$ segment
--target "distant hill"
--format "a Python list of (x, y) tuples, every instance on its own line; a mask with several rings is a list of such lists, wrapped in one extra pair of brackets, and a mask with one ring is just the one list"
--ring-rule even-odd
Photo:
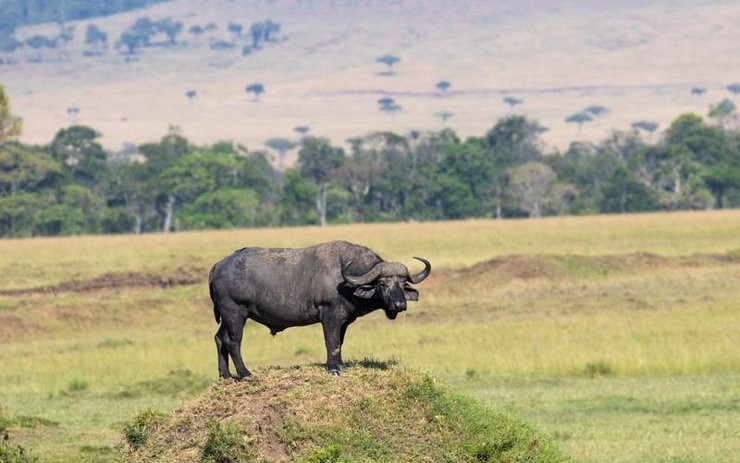
[(296, 461), (309, 462), (375, 461), (394, 462), (428, 461), (485, 462), (557, 462), (569, 460), (550, 441), (516, 418), (484, 407), (473, 400), (454, 393), (430, 377), (401, 368), (385, 361), (366, 360), (356, 364), (341, 378), (332, 377), (321, 366), (300, 366), (257, 370), (255, 377), (239, 382), (221, 382), (202, 394), (196, 402), (167, 415), (146, 411), (132, 418), (124, 428), (125, 444), (123, 462), (167, 461), (188, 462), (208, 461), (221, 462), (267, 461), (272, 462)]
[[(494, 2), (483, 0), (303, 0), (287, 1), (233, 0), (177, 0), (134, 11), (70, 24), (75, 26), (74, 40), (67, 46), (50, 52), (37, 64), (24, 59), (34, 51), (27, 48), (15, 53), (16, 64), (0, 66), (0, 80), (7, 86), (15, 112), (24, 118), (24, 141), (46, 144), (57, 130), (73, 121), (94, 127), (103, 133), (102, 143), (111, 149), (161, 138), (170, 126), (180, 126), (184, 135), (199, 144), (226, 138), (259, 149), (271, 137), (299, 138), (294, 127), (307, 126), (311, 134), (329, 137), (335, 143), (376, 130), (434, 130), (449, 126), (462, 136), (483, 134), (497, 119), (512, 112), (536, 119), (547, 129), (541, 136), (545, 144), (563, 149), (573, 140), (602, 140), (614, 129), (628, 130), (635, 121), (654, 121), (661, 132), (677, 115), (689, 111), (705, 115), (710, 105), (734, 96), (725, 87), (740, 80), (740, 9), (735, 1), (668, 0), (651, 2), (598, 0), (592, 2), (523, 0)], [(114, 47), (124, 31), (143, 15), (157, 21), (169, 18), (183, 26), (173, 46), (161, 35), (131, 56)], [(83, 57), (87, 24), (94, 24), (109, 35), (107, 51)], [(281, 26), (272, 41), (251, 49), (250, 26), (269, 20)], [(39, 34), (55, 35), (60, 25), (47, 24), (19, 29), (20, 40)], [(592, 106), (605, 108), (583, 125), (566, 122), (568, 117)], [(401, 59), (391, 67), (375, 60), (388, 54)], [(259, 95), (244, 91), (247, 85), (262, 83), (265, 91)], [(241, 40), (229, 29), (229, 22), (243, 26)], [(211, 23), (217, 28), (198, 35), (190, 31)], [(377, 101), (392, 98), (392, 106), (384, 107)], [(436, 86), (441, 80), (450, 83), (446, 89)], [(706, 90), (692, 95), (691, 88)]]
[(87, 19), (114, 14), (152, 5), (161, 2), (170, 0), (124, 0), (110, 1), (88, 0), (58, 0), (54, 1), (24, 0), (6, 0), (0, 3), (0, 31), (10, 26), (14, 27), (38, 24), (46, 22), (63, 22)]

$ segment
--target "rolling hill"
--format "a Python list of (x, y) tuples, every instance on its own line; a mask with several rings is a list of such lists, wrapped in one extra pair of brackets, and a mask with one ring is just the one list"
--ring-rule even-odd
[[(461, 136), (480, 135), (511, 111), (536, 119), (548, 129), (541, 138), (546, 145), (564, 150), (572, 140), (602, 140), (614, 129), (628, 129), (637, 120), (653, 120), (663, 129), (678, 115), (689, 110), (705, 115), (710, 105), (733, 96), (725, 87), (740, 80), (740, 29), (740, 11), (735, 1), (657, 1), (649, 2), (601, 0), (591, 2), (530, 0), (493, 2), (482, 0), (385, 0), (345, 1), (175, 0), (140, 10), (75, 23), (75, 42), (43, 63), (21, 62), (0, 68), (0, 80), (11, 95), (14, 111), (24, 119), (23, 141), (46, 144), (58, 129), (71, 123), (67, 108), (80, 108), (74, 121), (97, 128), (107, 149), (159, 139), (172, 125), (197, 144), (230, 139), (256, 150), (270, 137), (298, 138), (294, 126), (309, 126), (312, 134), (329, 137), (335, 144), (377, 130), (435, 130), (445, 126), (435, 114), (446, 111), (455, 114), (445, 123)], [(110, 47), (104, 57), (83, 57), (85, 29), (92, 22), (108, 33), (111, 44), (141, 15), (157, 20), (169, 16), (185, 25), (177, 46), (145, 47), (132, 59)], [(242, 57), (242, 42), (232, 49), (217, 51), (208, 46), (214, 40), (232, 41), (226, 25), (231, 21), (248, 26), (268, 18), (282, 25), (277, 41)], [(594, 104), (606, 107), (608, 112), (580, 129), (564, 119)], [(49, 24), (19, 29), (18, 38), (54, 33), (59, 25)], [(216, 23), (216, 31), (197, 37), (187, 32), (193, 24)], [(390, 76), (376, 58), (388, 53), (400, 57)], [(402, 110), (393, 112), (379, 111), (377, 99), (392, 97)], [(260, 81), (266, 90), (258, 101), (244, 91), (246, 85)], [(513, 108), (502, 101), (507, 95), (524, 101)], [(452, 83), (443, 93), (434, 85), (442, 79)], [(708, 90), (702, 96), (691, 95), (692, 86)], [(184, 94), (189, 89), (198, 91), (191, 103)]]

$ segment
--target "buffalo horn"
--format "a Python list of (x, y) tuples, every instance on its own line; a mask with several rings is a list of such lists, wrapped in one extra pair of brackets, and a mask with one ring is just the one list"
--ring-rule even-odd
[(424, 263), (426, 267), (422, 271), (418, 273), (413, 275), (409, 275), (408, 281), (414, 284), (418, 284), (428, 277), (431, 271), (431, 265), (429, 261), (423, 258), (419, 257), (414, 257), (414, 259), (418, 260)]
[(375, 265), (371, 270), (366, 273), (362, 275), (355, 276), (347, 274), (346, 272), (352, 262), (351, 260), (342, 270), (342, 275), (345, 281), (349, 284), (353, 286), (358, 286), (367, 285), (378, 277), (380, 273), (381, 269), (380, 265), (382, 262)]
[(408, 270), (403, 264), (396, 262), (388, 262), (380, 261), (373, 268), (363, 275), (352, 276), (347, 274), (346, 271), (351, 263), (348, 263), (344, 268), (342, 272), (343, 277), (347, 283), (353, 286), (360, 286), (370, 284), (382, 276), (390, 276), (394, 275), (401, 276), (408, 278)]

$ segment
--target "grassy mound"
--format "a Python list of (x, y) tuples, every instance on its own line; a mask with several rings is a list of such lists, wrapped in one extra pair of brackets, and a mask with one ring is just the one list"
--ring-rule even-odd
[(482, 406), (473, 400), (453, 392), (429, 376), (385, 362), (367, 360), (355, 364), (340, 378), (333, 377), (318, 365), (263, 369), (256, 369), (254, 377), (241, 382), (223, 381), (213, 386), (193, 404), (166, 415), (151, 410), (143, 412), (131, 419), (124, 429), (125, 440), (123, 461), (236, 462), (266, 461), (333, 462), (385, 461), (390, 462), (424, 461), (431, 462), (551, 462), (568, 460), (551, 442), (526, 424), (511, 416)]

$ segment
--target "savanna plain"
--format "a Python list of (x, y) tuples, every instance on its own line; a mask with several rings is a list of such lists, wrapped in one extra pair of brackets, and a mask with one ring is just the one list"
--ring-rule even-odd
[[(740, 444), (740, 210), (519, 220), (349, 225), (315, 228), (254, 229), (131, 236), (97, 236), (0, 240), (0, 425), (7, 430), (11, 445), (22, 445), (41, 461), (116, 461), (123, 423), (138, 412), (151, 408), (167, 412), (186, 404), (217, 381), (214, 320), (207, 288), (207, 271), (216, 260), (243, 246), (300, 246), (341, 238), (370, 246), (388, 260), (400, 260), (416, 271), (415, 254), (428, 258), (434, 266), (433, 274), (419, 286), (422, 299), (392, 323), (376, 312), (351, 325), (344, 348), (345, 359), (392, 358), (409, 367), (425, 371), (493, 407), (519, 416), (546, 434), (577, 461), (736, 461)], [(289, 329), (273, 338), (265, 328), (248, 321), (242, 350), (249, 366), (311, 364), (325, 360), (320, 326)]]

